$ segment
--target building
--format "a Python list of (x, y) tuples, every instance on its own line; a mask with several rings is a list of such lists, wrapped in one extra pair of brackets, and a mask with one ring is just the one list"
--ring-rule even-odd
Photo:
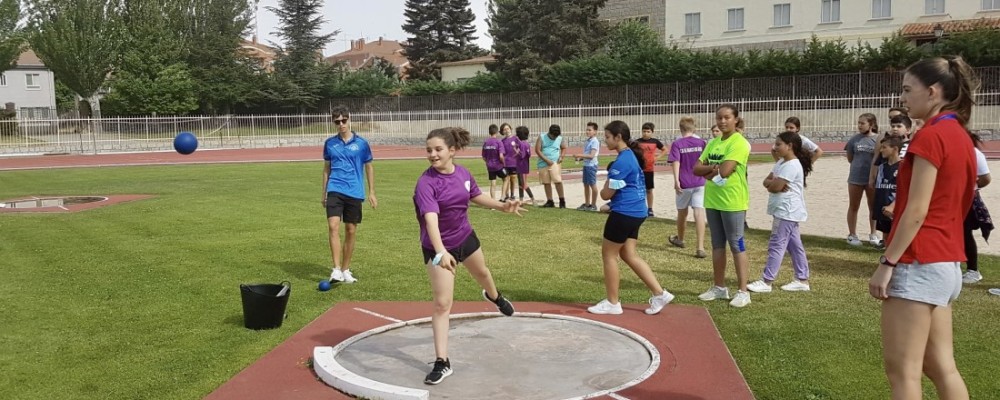
[[(945, 35), (974, 25), (985, 18), (987, 24), (1000, 17), (1000, 0), (774, 0), (770, 1), (752, 0), (609, 0), (601, 15), (612, 22), (627, 19), (636, 19), (649, 22), (658, 32), (662, 32), (665, 43), (687, 48), (725, 48), (739, 50), (753, 48), (803, 48), (814, 34), (821, 40), (841, 39), (850, 44), (860, 41), (877, 47), (885, 38), (906, 27), (925, 36), (940, 24)], [(663, 25), (659, 26), (661, 13)]]
[(273, 71), (273, 65), (276, 58), (278, 50), (276, 48), (259, 43), (256, 35), (254, 35), (250, 41), (245, 40), (241, 40), (240, 48), (253, 58), (259, 59), (262, 67), (269, 72)]
[(495, 61), (495, 55), (488, 55), (461, 61), (438, 63), (441, 70), (441, 81), (446, 82), (461, 82), (469, 79), (481, 73), (488, 73), (487, 64), (491, 63)]
[(44, 64), (32, 50), (26, 50), (19, 57), (14, 67), (0, 74), (0, 106), (7, 108), (11, 103), (21, 119), (43, 119), (56, 118), (57, 100), (56, 102), (54, 75)]
[(402, 42), (390, 40), (386, 40), (381, 37), (376, 41), (366, 43), (365, 39), (352, 40), (350, 49), (346, 51), (327, 57), (326, 61), (332, 64), (345, 63), (350, 70), (357, 70), (366, 66), (371, 65), (375, 58), (382, 58), (388, 61), (395, 66), (400, 77), (405, 77), (405, 70), (409, 63), (403, 52)]

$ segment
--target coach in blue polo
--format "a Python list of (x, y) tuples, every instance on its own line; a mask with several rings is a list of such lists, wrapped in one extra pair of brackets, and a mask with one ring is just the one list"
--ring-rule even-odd
[[(350, 115), (346, 107), (338, 106), (331, 112), (338, 134), (327, 139), (324, 144), (323, 195), (323, 204), (326, 209), (329, 232), (329, 241), (333, 262), (333, 268), (330, 278), (331, 282), (353, 283), (357, 281), (351, 272), (350, 265), (356, 239), (357, 226), (362, 220), (362, 204), (366, 196), (362, 180), (366, 178), (368, 186), (368, 199), (373, 209), (377, 208), (374, 183), (373, 158), (369, 143), (350, 129)], [(342, 221), (345, 225), (345, 238), (342, 246), (340, 240), (340, 225)]]

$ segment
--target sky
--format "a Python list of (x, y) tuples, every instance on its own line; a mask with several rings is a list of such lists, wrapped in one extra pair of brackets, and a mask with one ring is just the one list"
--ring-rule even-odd
[[(401, 27), (404, 22), (404, 0), (325, 0), (322, 10), (323, 18), (326, 22), (321, 33), (327, 33), (337, 30), (341, 31), (324, 50), (324, 55), (329, 56), (349, 49), (351, 40), (364, 38), (368, 41), (375, 41), (381, 36), (388, 40), (406, 40), (406, 34)], [(260, 42), (264, 44), (280, 43), (274, 32), (278, 29), (278, 18), (265, 7), (278, 7), (278, 0), (259, 0), (257, 15), (258, 24), (256, 31)], [(486, 0), (470, 0), (471, 8), (476, 15), (477, 43), (480, 47), (487, 49), (491, 48), (492, 40), (487, 36), (486, 15)]]

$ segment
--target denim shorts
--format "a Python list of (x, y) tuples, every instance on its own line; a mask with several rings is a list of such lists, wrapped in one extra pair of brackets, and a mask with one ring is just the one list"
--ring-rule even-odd
[(583, 181), (584, 185), (597, 185), (597, 166), (583, 166)]
[(943, 262), (924, 264), (915, 262), (911, 264), (899, 264), (894, 268), (888, 287), (888, 296), (939, 306), (949, 306), (951, 302), (958, 298), (962, 288), (962, 272), (959, 262)]

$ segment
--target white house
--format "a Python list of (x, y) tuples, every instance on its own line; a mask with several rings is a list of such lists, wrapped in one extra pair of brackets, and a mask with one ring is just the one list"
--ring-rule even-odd
[(494, 62), (496, 58), (492, 55), (488, 55), (461, 61), (439, 63), (438, 65), (441, 69), (441, 80), (444, 82), (461, 82), (476, 76), (481, 73), (487, 73), (487, 64)]
[(973, 21), (1000, 19), (1000, 0), (723, 0), (609, 0), (601, 14), (610, 21), (635, 19), (653, 24), (663, 21), (663, 26), (652, 26), (656, 30), (663, 33), (665, 42), (687, 48), (802, 48), (814, 34), (821, 40), (842, 39), (850, 45), (860, 41), (877, 47), (885, 38), (909, 25), (912, 31), (914, 24), (926, 25), (926, 31), (939, 24), (945, 28), (944, 34), (948, 34), (948, 27), (969, 27)]
[(44, 119), (57, 117), (56, 109), (57, 105), (55, 91), (54, 74), (42, 62), (33, 51), (27, 50), (18, 58), (16, 66), (0, 74), (0, 107), (6, 108), (8, 103), (13, 103), (13, 107), (17, 110), (20, 119)]

